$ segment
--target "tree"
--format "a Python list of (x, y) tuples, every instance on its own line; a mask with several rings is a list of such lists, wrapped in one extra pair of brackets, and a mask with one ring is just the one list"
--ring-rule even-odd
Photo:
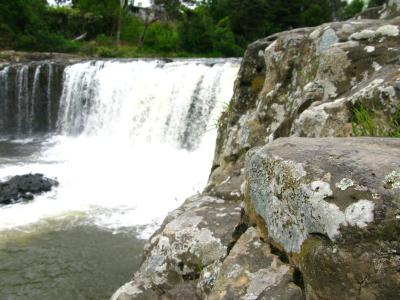
[(331, 21), (334, 17), (335, 12), (334, 11), (335, 8), (332, 6), (335, 1), (325, 0), (308, 0), (303, 2), (303, 9), (301, 13), (301, 22), (300, 26), (304, 27), (313, 26), (317, 26), (325, 22)]
[(220, 55), (224, 56), (233, 57), (241, 56), (243, 53), (243, 49), (236, 44), (235, 37), (230, 27), (230, 22), (229, 17), (224, 17), (226, 18), (221, 19), (215, 27), (212, 37), (213, 50)]
[(160, 11), (156, 10), (146, 10), (143, 22), (143, 30), (140, 37), (139, 42), (139, 47), (143, 47), (145, 42), (146, 34), (150, 26), (151, 25), (156, 22), (161, 18), (160, 13)]
[(212, 39), (212, 34), (214, 30), (214, 24), (213, 20), (207, 10), (204, 6), (200, 6), (193, 10), (186, 10), (184, 17), (179, 29), (181, 38), (181, 47), (185, 50), (189, 52), (196, 53), (207, 53), (211, 52), (213, 48)]
[(368, 2), (368, 6), (369, 8), (374, 7), (380, 6), (384, 4), (385, 2), (385, 0), (371, 0)]
[(365, 2), (362, 0), (352, 0), (345, 8), (344, 14), (344, 18), (347, 19), (354, 17), (356, 15), (362, 11), (365, 6)]
[(120, 19), (121, 9), (121, 4), (120, 0), (104, 0), (100, 1), (96, 0), (72, 0), (72, 4), (74, 8), (78, 9), (84, 17), (86, 21), (83, 25), (83, 30), (88, 32), (88, 37), (93, 38), (100, 34), (107, 34), (111, 36), (117, 32), (118, 28), (118, 23)]
[(45, 51), (49, 49), (53, 51), (70, 51), (74, 45), (65, 40), (63, 36), (51, 30), (46, 20), (47, 8), (47, 2), (44, 0), (33, 0), (29, 1), (23, 0), (16, 0), (12, 1), (0, 1), (0, 44), (2, 48), (13, 48), (19, 50), (24, 50)]
[(246, 46), (248, 42), (251, 42), (263, 36), (268, 32), (266, 30), (270, 22), (269, 18), (270, 14), (269, 10), (270, 8), (269, 1), (265, 0), (231, 0), (230, 3), (231, 7), (229, 12), (230, 21), (232, 30), (236, 37), (238, 43), (243, 46)]
[(164, 12), (166, 17), (167, 21), (177, 19), (181, 16), (183, 11), (182, 6), (182, 4), (195, 4), (197, 0), (154, 0), (154, 4), (159, 7), (160, 10)]

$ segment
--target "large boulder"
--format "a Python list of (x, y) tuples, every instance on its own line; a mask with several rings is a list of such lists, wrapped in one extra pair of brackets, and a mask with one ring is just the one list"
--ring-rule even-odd
[(295, 272), (293, 268), (288, 265), (285, 259), (275, 254), (269, 245), (261, 240), (255, 228), (249, 228), (240, 238), (236, 243), (230, 252), (228, 257), (224, 260), (218, 271), (215, 283), (211, 292), (207, 299), (211, 300), (234, 299), (262, 299), (299, 300), (303, 299), (302, 291), (295, 281)]
[(35, 195), (50, 191), (53, 187), (58, 185), (58, 182), (56, 180), (44, 177), (42, 174), (28, 174), (26, 175), (18, 175), (13, 177), (9, 180), (4, 182), (0, 182), (0, 204), (6, 205), (8, 204), (12, 204), (23, 201), (33, 200), (34, 196)]
[(304, 280), (307, 299), (397, 299), (399, 295), (400, 281), (400, 140), (379, 138), (339, 138), (335, 139), (281, 138), (266, 146), (250, 151), (246, 164), (246, 212), (251, 221), (257, 225), (263, 238), (287, 255), (291, 263), (301, 271)]
[(219, 122), (219, 132), (212, 173), (206, 191), (211, 194), (228, 199), (243, 199), (243, 191), (240, 187), (244, 178), (243, 168), (245, 155), (249, 149), (269, 143), (280, 137), (294, 136), (307, 137), (349, 137), (355, 135), (354, 121), (356, 110), (362, 110), (368, 112), (381, 132), (389, 131), (389, 125), (399, 110), (400, 80), (399, 66), (400, 46), (400, 17), (389, 20), (352, 20), (327, 24), (314, 28), (303, 28), (280, 33), (258, 41), (248, 47), (236, 82), (234, 95), (231, 103)]
[[(171, 213), (166, 219), (160, 229), (150, 238), (149, 242), (145, 247), (144, 260), (139, 270), (135, 275), (132, 281), (126, 284), (115, 293), (111, 299), (116, 300), (141, 299), (198, 299), (202, 293), (201, 289), (210, 289), (214, 281), (210, 276), (202, 275), (202, 272), (223, 260), (226, 256), (232, 240), (232, 234), (240, 220), (241, 208), (239, 204), (212, 197), (199, 195), (190, 198), (179, 208)], [(200, 277), (203, 278), (203, 283), (198, 282)]]

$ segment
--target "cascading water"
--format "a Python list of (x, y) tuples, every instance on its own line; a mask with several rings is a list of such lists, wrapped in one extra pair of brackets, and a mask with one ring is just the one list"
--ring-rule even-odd
[[(4, 153), (0, 159), (0, 180), (12, 175), (38, 172), (58, 179), (60, 185), (50, 193), (37, 196), (33, 202), (0, 207), (0, 241), (16, 234), (24, 237), (46, 232), (65, 232), (66, 228), (95, 228), (118, 234), (125, 232), (136, 232), (139, 237), (148, 237), (160, 223), (168, 212), (180, 205), (185, 198), (200, 191), (204, 188), (211, 165), (216, 137), (215, 125), (221, 112), (231, 98), (239, 64), (238, 60), (203, 60), (199, 59), (168, 62), (153, 60), (117, 60), (80, 62), (63, 67), (51, 62), (6, 67), (0, 70), (0, 131), (4, 136), (17, 135), (20, 139), (6, 141), (7, 147), (0, 147), (0, 152)], [(76, 298), (78, 294), (69, 294), (64, 298), (72, 297)], [(0, 246), (0, 276), (1, 272), (1, 250)], [(3, 149), (11, 149), (12, 155)], [(110, 248), (108, 244), (99, 248)]]
[(25, 137), (34, 135), (54, 132), (57, 119), (57, 115), (62, 84), (62, 74), (65, 66), (61, 63), (57, 62), (37, 62), (39, 63), (21, 64), (16, 64), (7, 66), (0, 70), (0, 134), (3, 136), (12, 136)]

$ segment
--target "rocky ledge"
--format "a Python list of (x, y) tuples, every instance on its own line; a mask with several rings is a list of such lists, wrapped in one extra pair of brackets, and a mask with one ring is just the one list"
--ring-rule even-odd
[(380, 299), (396, 299), (400, 285), (400, 139), (370, 138), (317, 139), (303, 138), (281, 138), (266, 146), (254, 149), (247, 155), (245, 171), (245, 212), (239, 202), (202, 195), (195, 196), (187, 200), (184, 205), (169, 215), (160, 229), (150, 240), (145, 248), (144, 262), (132, 281), (119, 289), (111, 299), (295, 299)]
[(71, 62), (82, 60), (82, 57), (78, 55), (62, 53), (48, 52), (27, 52), (8, 50), (10, 51), (0, 51), (0, 65), (3, 63), (17, 63), (37, 61), (50, 60), (58, 60), (62, 61)]
[[(398, 299), (400, 287), (400, 139), (384, 138), (353, 138), (365, 134), (394, 135), (393, 128), (400, 127), (400, 17), (392, 18), (399, 15), (400, 1), (390, 0), (378, 14), (380, 20), (363, 19), (332, 23), (313, 28), (303, 28), (277, 34), (255, 42), (248, 47), (241, 65), (232, 101), (220, 119), (216, 150), (209, 182), (203, 194), (191, 198), (169, 216), (147, 245), (142, 266), (131, 281), (119, 289), (113, 296), (112, 300), (148, 299)], [(357, 112), (364, 113), (364, 124), (357, 121)]]
[(0, 205), (14, 204), (22, 201), (26, 201), (33, 200), (34, 196), (35, 195), (50, 191), (53, 187), (58, 185), (58, 182), (56, 180), (44, 177), (42, 174), (29, 174), (25, 175), (18, 175), (13, 177), (9, 180), (4, 182), (0, 182)]
[(293, 138), (282, 138), (266, 146), (250, 151), (246, 164), (246, 194), (245, 198), (246, 210), (252, 224), (256, 224), (262, 238), (273, 245), (288, 257), (289, 263), (302, 273), (306, 299), (397, 299), (400, 286), (400, 139), (367, 138), (323, 139)]

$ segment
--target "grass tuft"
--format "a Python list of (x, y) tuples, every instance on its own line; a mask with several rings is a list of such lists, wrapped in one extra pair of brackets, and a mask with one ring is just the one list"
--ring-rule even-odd
[(382, 123), (382, 119), (377, 114), (372, 111), (367, 110), (366, 108), (360, 105), (353, 109), (353, 118), (352, 122), (353, 134), (356, 136), (393, 137), (400, 138), (400, 105), (396, 110), (389, 118), (389, 120), (386, 124)]

